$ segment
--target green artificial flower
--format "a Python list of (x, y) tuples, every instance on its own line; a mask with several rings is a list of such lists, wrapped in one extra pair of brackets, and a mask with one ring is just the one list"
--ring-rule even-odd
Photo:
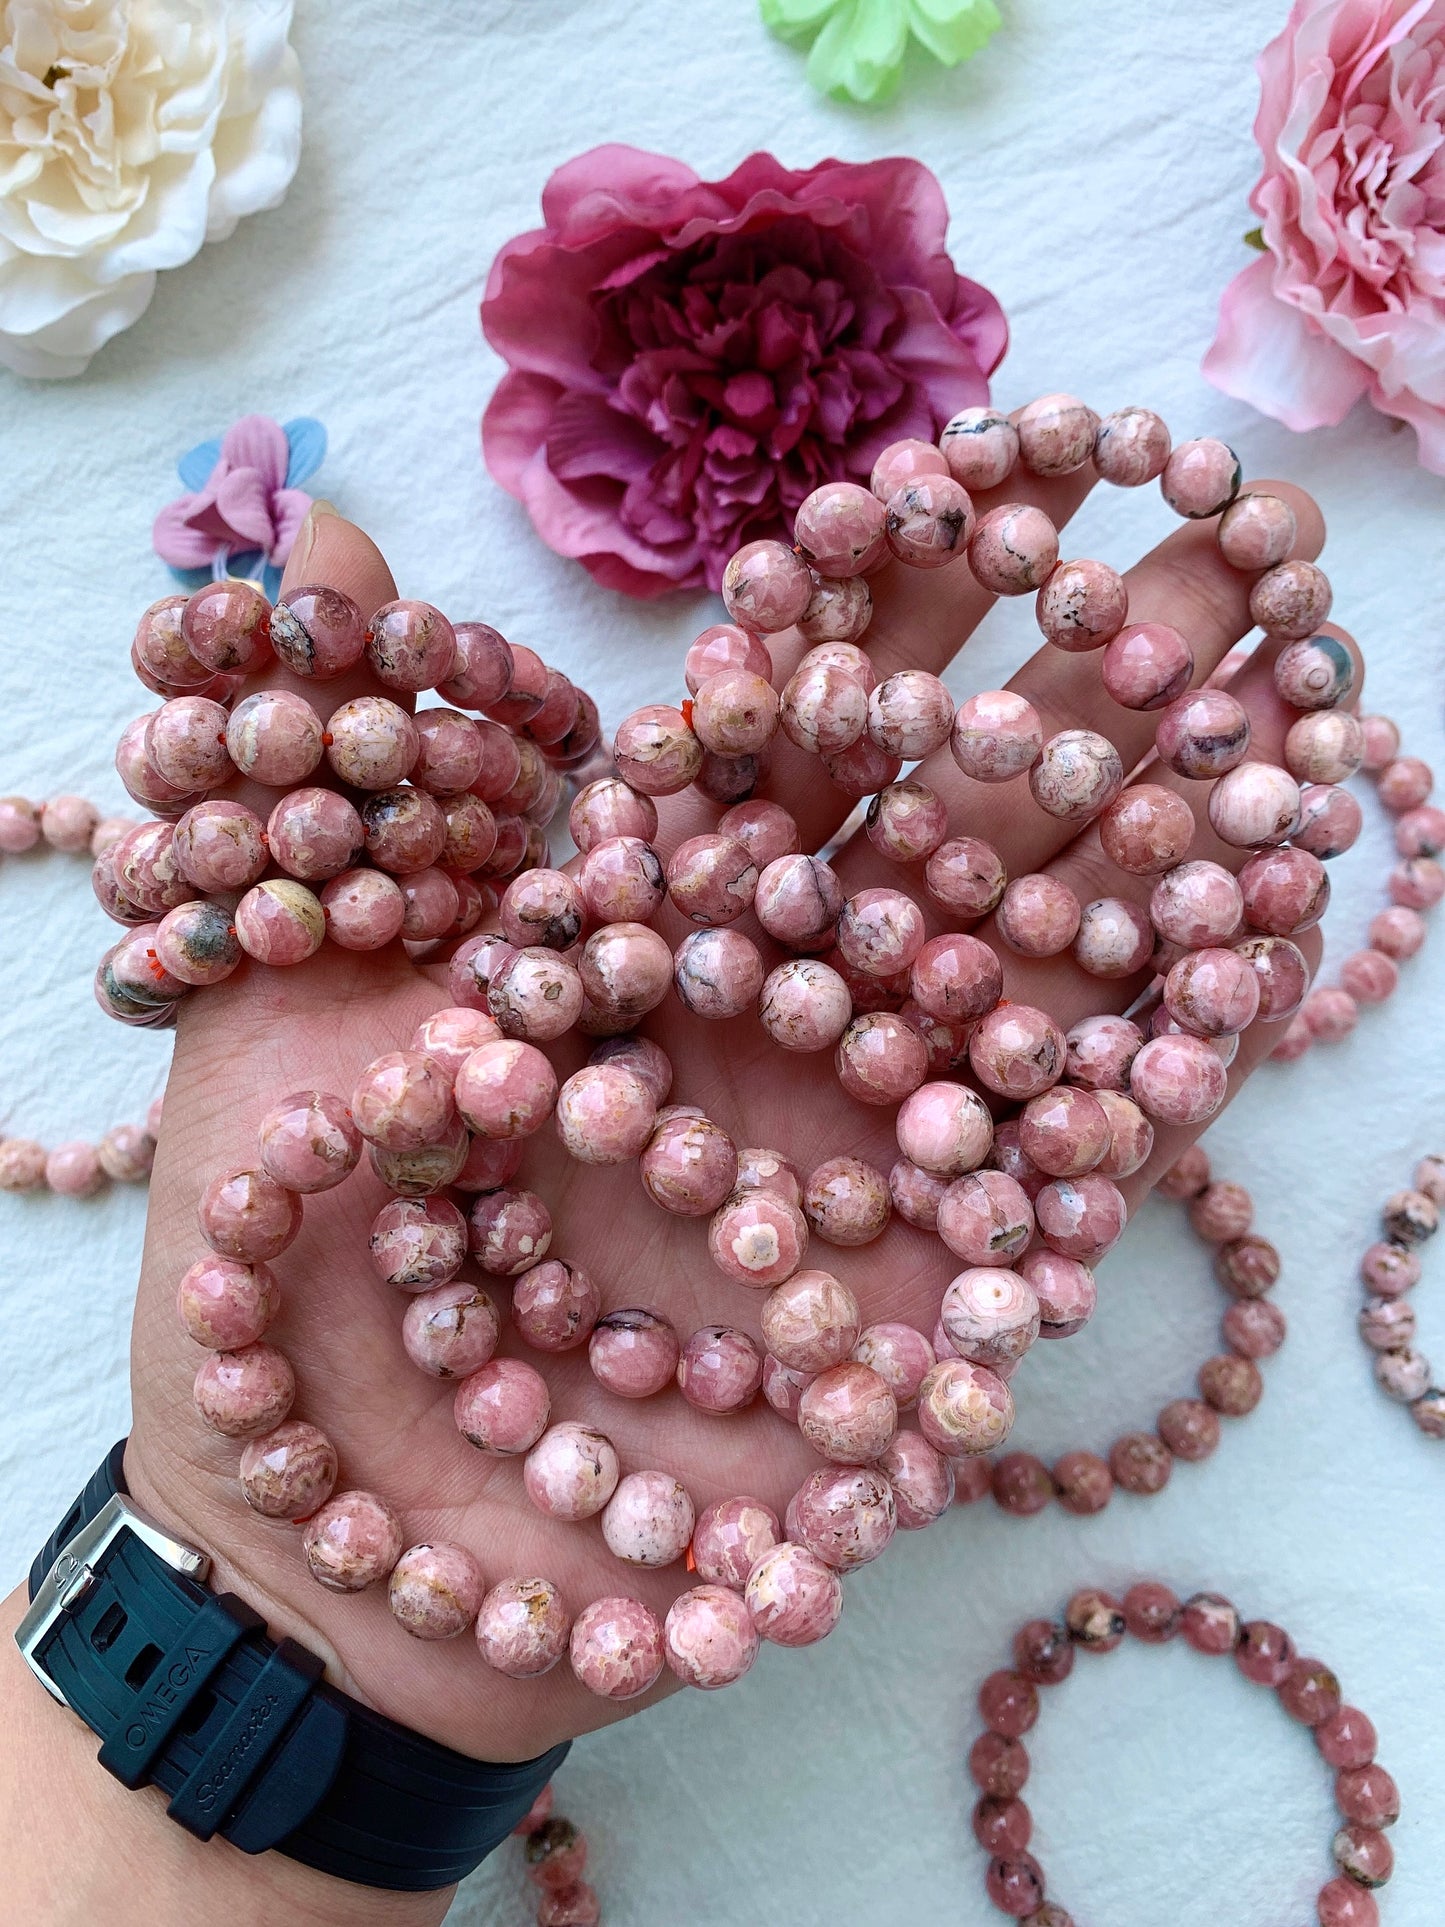
[(951, 67), (979, 52), (1002, 24), (995, 0), (758, 0), (763, 21), (770, 31), (793, 44), (812, 43), (807, 65), (808, 78), (817, 89), (836, 98), (871, 104), (887, 99), (900, 79), (910, 32), (937, 61)]

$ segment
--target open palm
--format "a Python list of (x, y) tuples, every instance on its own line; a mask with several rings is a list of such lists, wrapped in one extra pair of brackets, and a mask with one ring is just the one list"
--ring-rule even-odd
[[(244, 1505), (236, 1481), (237, 1447), (200, 1426), (189, 1393), (198, 1357), (173, 1316), (176, 1281), (202, 1250), (194, 1212), (202, 1188), (221, 1169), (252, 1162), (258, 1121), (283, 1094), (313, 1086), (346, 1097), (372, 1057), (407, 1045), (421, 1018), (449, 1001), (442, 966), (416, 967), (397, 946), (368, 956), (327, 949), (295, 970), (247, 969), (183, 1005), (155, 1175), (132, 1349), (134, 1424), (126, 1471), (138, 1504), (216, 1556), (216, 1582), (252, 1600), (272, 1626), (327, 1654), (338, 1683), (385, 1713), (479, 1758), (519, 1758), (651, 1702), (671, 1681), (625, 1707), (591, 1697), (563, 1664), (539, 1680), (514, 1681), (487, 1669), (469, 1638), (437, 1645), (407, 1639), (389, 1614), (383, 1588), (340, 1597), (311, 1582), (295, 1530), (266, 1523)], [(273, 1334), (297, 1369), (297, 1414), (321, 1425), (337, 1445), (343, 1487), (373, 1489), (397, 1507), (409, 1542), (443, 1538), (470, 1548), (491, 1584), (506, 1575), (546, 1574), (574, 1613), (597, 1596), (634, 1592), (661, 1613), (688, 1581), (681, 1566), (646, 1572), (620, 1566), (605, 1547), (597, 1519), (567, 1525), (537, 1513), (524, 1494), (520, 1461), (479, 1455), (452, 1424), (452, 1385), (418, 1372), (400, 1348), (404, 1296), (378, 1280), (367, 1251), (369, 1223), (388, 1195), (364, 1163), (344, 1185), (308, 1200), (302, 1234), (277, 1265), (285, 1300)], [(701, 1325), (732, 1324), (757, 1335), (761, 1295), (730, 1283), (708, 1260), (705, 1222), (659, 1212), (630, 1168), (573, 1164), (549, 1128), (528, 1142), (521, 1180), (546, 1198), (554, 1223), (552, 1253), (580, 1265), (600, 1284), (605, 1307), (647, 1306), (667, 1314), (683, 1337)], [(896, 1155), (892, 1109), (860, 1106), (839, 1088), (829, 1052), (805, 1058), (776, 1049), (753, 1017), (705, 1023), (671, 999), (641, 1027), (669, 1053), (677, 1076), (671, 1100), (698, 1105), (740, 1144), (776, 1148), (804, 1171), (845, 1151), (887, 1169)], [(762, 1402), (727, 1418), (697, 1412), (673, 1391), (639, 1403), (606, 1393), (588, 1371), (585, 1349), (542, 1358), (555, 1417), (588, 1420), (614, 1439), (625, 1471), (659, 1467), (681, 1478), (699, 1507), (731, 1494), (756, 1494), (778, 1510), (818, 1461), (795, 1430)], [(1011, 875), (1052, 868), (1080, 895), (1147, 895), (1148, 879), (1123, 876), (1105, 861), (1096, 839), (1038, 811), (1020, 782), (990, 789), (964, 778), (943, 751), (921, 773), (950, 806), (950, 833), (983, 836), (999, 850)], [(1208, 525), (1183, 527), (1128, 574), (1131, 620), (1168, 620), (1190, 638), (1200, 681), (1248, 630), (1247, 581), (1221, 562)], [(990, 604), (961, 561), (929, 575), (892, 568), (875, 581), (875, 617), (866, 642), (880, 677), (906, 666), (942, 672)], [(931, 1333), (943, 1288), (957, 1267), (938, 1239), (895, 1218), (880, 1240), (813, 1256), (853, 1288), (866, 1320), (901, 1319)], [(1127, 769), (1150, 749), (1154, 720), (1110, 701), (1089, 658), (1043, 649), (1014, 681), (1053, 729), (1097, 727), (1117, 744)], [(1086, 1014), (1125, 1007), (1142, 985), (1086, 977), (1067, 956), (1030, 962), (1002, 947), (1006, 997), (1045, 1007), (1065, 1029)], [(287, 579), (336, 585), (369, 611), (396, 591), (369, 539), (337, 517), (322, 515)], [(832, 837), (850, 807), (813, 762), (779, 738), (768, 793), (793, 812), (809, 851)], [(1279, 761), (1287, 720), (1263, 653), (1231, 685), (1251, 713), (1255, 755)], [(661, 805), (660, 850), (713, 825), (719, 809), (690, 791)], [(1045, 484), (1016, 476), (1009, 493), (1035, 500), (1062, 525), (1089, 489), (1086, 475)], [(895, 871), (858, 837), (834, 860), (848, 891), (897, 880)], [(1132, 1209), (1195, 1133), (1161, 1128), (1150, 1163), (1122, 1185)], [(1296, 490), (1268, 483), (1297, 509), (1300, 554), (1315, 555), (1324, 539), (1319, 510)], [(1255, 1024), (1242, 1039), (1230, 1089), (1234, 1092), (1279, 1036)], [(1204, 827), (1191, 853), (1239, 867), (1246, 853), (1218, 844)], [(806, 646), (792, 634), (771, 639), (780, 684)], [(583, 1039), (547, 1047), (561, 1078), (583, 1061)], [(1152, 768), (1149, 780), (1173, 783), (1202, 808), (1204, 788)], [(320, 692), (325, 708), (359, 691), (356, 679)], [(669, 907), (658, 924), (671, 943), (687, 928)], [(783, 954), (748, 922), (770, 965)], [(523, 1350), (505, 1323), (505, 1288), (502, 1353)], [(930, 935), (946, 926), (930, 903)], [(1314, 932), (1299, 941), (1314, 965)]]

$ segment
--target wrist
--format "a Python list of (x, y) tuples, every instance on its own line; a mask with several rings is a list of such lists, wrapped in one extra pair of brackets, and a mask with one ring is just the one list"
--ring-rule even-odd
[(0, 1707), (0, 1836), (8, 1840), (6, 1913), (11, 1917), (59, 1923), (104, 1919), (109, 1927), (187, 1927), (198, 1918), (223, 1918), (229, 1927), (268, 1927), (279, 1919), (298, 1927), (431, 1927), (443, 1918), (453, 1890), (404, 1895), (368, 1888), (326, 1876), (274, 1852), (250, 1857), (219, 1837), (203, 1844), (166, 1817), (164, 1795), (152, 1786), (130, 1793), (98, 1765), (96, 1739), (76, 1717), (54, 1703), (26, 1666), (14, 1642), (15, 1630), (26, 1603), (23, 1587), (0, 1603)]

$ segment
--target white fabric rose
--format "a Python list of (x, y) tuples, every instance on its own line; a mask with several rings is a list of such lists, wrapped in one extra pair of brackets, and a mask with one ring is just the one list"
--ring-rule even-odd
[(299, 64), (288, 40), (293, 0), (0, 0), (0, 363), (25, 376), (79, 375), (99, 346), (139, 318), (151, 300), (157, 272), (191, 260), (205, 242), (226, 238), (242, 217), (280, 202), (298, 165), (301, 123)]

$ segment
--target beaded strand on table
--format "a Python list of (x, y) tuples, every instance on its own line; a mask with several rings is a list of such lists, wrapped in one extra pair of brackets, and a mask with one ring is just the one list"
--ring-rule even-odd
[(1365, 1250), (1360, 1272), (1368, 1295), (1358, 1317), (1358, 1328), (1365, 1345), (1375, 1354), (1374, 1372), (1377, 1383), (1390, 1398), (1405, 1405), (1426, 1439), (1445, 1439), (1445, 1388), (1433, 1384), (1430, 1363), (1415, 1346), (1416, 1317), (1408, 1296), (1422, 1273), (1417, 1248), (1435, 1234), (1439, 1224), (1439, 1208), (1445, 1204), (1445, 1159), (1432, 1155), (1420, 1161), (1414, 1175), (1414, 1188), (1391, 1195), (1382, 1211), (1383, 1238)]
[(581, 1877), (587, 1861), (587, 1838), (572, 1822), (554, 1813), (554, 1787), (550, 1781), (513, 1832), (523, 1838), (527, 1876), (540, 1890), (536, 1917), (537, 1927), (598, 1927), (601, 1917), (599, 1898), (594, 1887)]
[(1029, 1927), (1073, 1927), (1073, 1916), (1047, 1897), (1043, 1870), (1028, 1849), (1033, 1819), (1020, 1795), (1031, 1766), (1022, 1738), (1038, 1721), (1041, 1688), (1059, 1684), (1071, 1674), (1076, 1652), (1109, 1654), (1130, 1634), (1144, 1644), (1159, 1645), (1181, 1636), (1194, 1651), (1206, 1656), (1232, 1655), (1243, 1677), (1272, 1691), (1289, 1717), (1310, 1730), (1320, 1755), (1335, 1772), (1335, 1800), (1343, 1821), (1331, 1843), (1339, 1872), (1318, 1893), (1316, 1917), (1322, 1927), (1378, 1927), (1379, 1909), (1371, 1891), (1390, 1880), (1395, 1857), (1385, 1831), (1399, 1816), (1401, 1801), (1393, 1778), (1375, 1762), (1376, 1731), (1365, 1713), (1344, 1703), (1337, 1678), (1319, 1660), (1300, 1656), (1288, 1632), (1266, 1620), (1243, 1622), (1236, 1608), (1223, 1596), (1200, 1591), (1183, 1602), (1163, 1584), (1147, 1580), (1134, 1585), (1119, 1599), (1101, 1590), (1080, 1590), (1069, 1600), (1060, 1623), (1032, 1620), (1015, 1635), (1012, 1668), (990, 1674), (979, 1689), (978, 1702), (986, 1727), (968, 1753), (968, 1773), (982, 1794), (973, 1811), (974, 1835), (990, 1857), (985, 1886), (995, 1908)]

